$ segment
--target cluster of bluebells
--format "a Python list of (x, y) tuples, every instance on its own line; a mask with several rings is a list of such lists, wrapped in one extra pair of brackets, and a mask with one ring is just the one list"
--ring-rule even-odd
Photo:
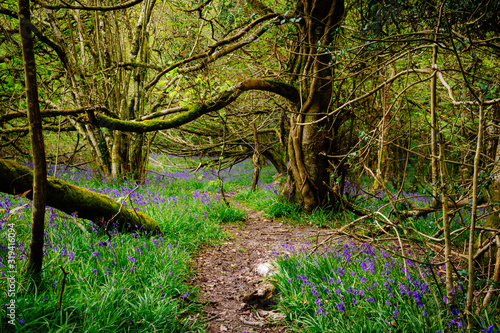
[[(168, 178), (172, 178), (184, 180), (208, 181), (217, 180), (217, 167), (200, 169), (196, 174), (187, 169), (175, 171), (170, 171), (179, 167), (175, 164), (180, 160), (173, 156), (167, 156), (167, 159), (171, 159), (170, 163), (160, 166), (165, 169), (166, 169), (164, 173), (162, 170), (161, 174), (167, 176)], [(249, 158), (237, 164), (219, 171), (219, 177), (226, 182), (227, 181), (233, 181), (247, 184), (251, 184), (254, 170), (254, 166)], [(258, 183), (264, 185), (262, 179), (265, 174), (269, 174), (270, 177), (275, 172), (274, 168), (263, 168), (261, 171), (261, 179)], [(201, 159), (205, 161), (210, 160), (217, 160), (219, 157), (202, 157)], [(153, 158), (160, 160), (165, 158), (152, 154)], [(200, 157), (193, 157), (194, 161)]]
[[(131, 293), (127, 280), (144, 279), (145, 275), (155, 282), (159, 301), (179, 293), (182, 299), (188, 297), (189, 286), (184, 283), (187, 255), (175, 240), (171, 243), (158, 236), (143, 236), (118, 233), (116, 220), (113, 225), (107, 226), (108, 232), (104, 233), (100, 225), (89, 221), (81, 222), (87, 231), (86, 236), (76, 225), (71, 217), (51, 207), (47, 207), (46, 226), (44, 233), (44, 252), (47, 274), (53, 281), (48, 281), (57, 294), (61, 286), (59, 264), (71, 270), (65, 285), (88, 286), (107, 285), (109, 292), (113, 290), (112, 285), (118, 285), (121, 291), (134, 298), (136, 293)], [(208, 219), (207, 214), (216, 204), (220, 204), (216, 196), (205, 191), (183, 192), (172, 195), (172, 186), (182, 187), (182, 181), (190, 178), (202, 181), (214, 179), (213, 175), (203, 174), (201, 178), (197, 175), (164, 172), (163, 174), (149, 173), (147, 181), (138, 189), (134, 183), (126, 181), (118, 182), (96, 181), (96, 176), (92, 170), (71, 169), (59, 164), (56, 174), (58, 178), (89, 189), (95, 192), (106, 194), (136, 208), (157, 212), (160, 217), (172, 214), (177, 216), (186, 214), (189, 219)], [(0, 209), (7, 214), (0, 214), (0, 231), (5, 230), (9, 222), (15, 219), (17, 232), (16, 247), (16, 260), (21, 268), (26, 266), (29, 249), (30, 216), (31, 202), (26, 198), (7, 195), (0, 193)], [(0, 240), (0, 277), (4, 277), (7, 271), (6, 258), (8, 248), (3, 244), (6, 236), (3, 232)], [(51, 176), (56, 172), (51, 165), (48, 172)], [(182, 177), (175, 181), (167, 175)], [(105, 292), (99, 297), (106, 298)], [(6, 213), (15, 211), (14, 215)], [(44, 302), (50, 300), (45, 297)]]
[[(157, 302), (179, 294), (183, 298), (187, 297), (189, 286), (184, 282), (185, 266), (188, 256), (179, 246), (176, 241), (171, 244), (158, 235), (146, 236), (141, 236), (137, 234), (121, 234), (117, 232), (116, 225), (111, 226), (110, 231), (111, 238), (107, 241), (97, 225), (90, 223), (89, 234), (85, 236), (71, 224), (71, 218), (57, 213), (53, 214), (54, 209), (48, 208), (48, 221), (44, 235), (44, 252), (47, 276), (53, 276), (50, 283), (55, 295), (61, 287), (58, 265), (62, 265), (72, 271), (65, 285), (71, 285), (72, 289), (79, 288), (102, 289), (100, 299), (109, 298), (108, 292), (112, 293), (119, 289), (131, 303), (141, 292), (137, 287), (129, 288), (129, 281), (142, 279), (145, 289), (154, 284), (158, 286), (152, 291), (157, 297)], [(27, 237), (18, 237), (16, 260), (22, 268), (27, 262), (28, 243), (22, 243)], [(8, 270), (4, 261), (4, 245), (0, 249), (0, 276), (4, 276)], [(19, 322), (23, 323), (23, 314), (18, 310)], [(19, 227), (19, 231), (29, 231), (29, 227), (23, 228)], [(89, 246), (82, 247), (82, 240)], [(151, 276), (151, 282), (143, 278)], [(43, 302), (50, 302), (49, 298), (44, 298)], [(8, 208), (5, 200), (1, 203)]]
[[(367, 245), (339, 244), (334, 247), (317, 250), (311, 254), (308, 248), (294, 249), (293, 244), (282, 244), (288, 254), (275, 258), (279, 268), (277, 276), (279, 288), (285, 298), (283, 305), (292, 300), (300, 300), (300, 307), (306, 304), (311, 322), (322, 322), (326, 323), (337, 322), (338, 318), (345, 318), (341, 325), (351, 325), (344, 320), (351, 317), (356, 320), (362, 317), (369, 323), (385, 323), (389, 330), (396, 327), (403, 330), (429, 332), (429, 323), (437, 321), (437, 312), (440, 311), (433, 298), (431, 287), (426, 281), (431, 281), (430, 268), (420, 266), (412, 260), (396, 260), (384, 250), (379, 251)], [(464, 321), (457, 311), (447, 324), (449, 330), (461, 332)]]
[[(420, 279), (414, 279), (403, 265), (390, 257), (386, 252), (377, 253), (374, 249), (366, 245), (360, 248), (353, 245), (343, 244), (332, 250), (327, 248), (321, 253), (317, 253), (324, 259), (330, 258), (332, 265), (326, 266), (331, 269), (323, 275), (320, 287), (326, 294), (326, 299), (337, 300), (335, 307), (338, 311), (345, 311), (347, 301), (354, 306), (375, 302), (383, 304), (390, 310), (385, 312), (389, 314), (384, 320), (397, 319), (400, 312), (398, 308), (400, 303), (412, 304), (417, 308), (421, 308), (421, 313), (426, 314), (422, 300), (430, 292), (429, 286)], [(401, 280), (396, 280), (392, 271), (400, 270), (407, 279)], [(374, 274), (380, 275), (381, 279), (373, 279)], [(319, 267), (320, 263), (316, 260), (315, 264)], [(413, 265), (409, 260), (406, 265)], [(312, 284), (303, 277), (306, 283)], [(319, 288), (313, 284), (313, 288)]]
[[(104, 194), (119, 200), (126, 206), (131, 206), (139, 210), (147, 210), (153, 208), (160, 215), (162, 211), (181, 210), (196, 219), (200, 218), (207, 219), (207, 213), (216, 205), (221, 204), (217, 194), (197, 190), (191, 193), (181, 193), (169, 195), (164, 194), (171, 192), (171, 186), (183, 187), (183, 182), (194, 180), (198, 182), (209, 182), (217, 178), (213, 171), (204, 169), (196, 174), (187, 170), (175, 171), (149, 172), (143, 186), (137, 188), (134, 182), (125, 180), (118, 182), (108, 179), (89, 168), (70, 168), (60, 164), (56, 169), (54, 165), (48, 165), (48, 174), (98, 193)], [(51, 207), (47, 207), (46, 226), (44, 236), (44, 254), (48, 255), (52, 252), (57, 253), (63, 263), (74, 260), (76, 254), (71, 245), (74, 241), (74, 227), (71, 217)], [(25, 230), (29, 230), (31, 226), (29, 215), (31, 204), (29, 200), (0, 193), (0, 210), (7, 212), (17, 208), (23, 208), (16, 211), (16, 221), (20, 221), (26, 226)], [(253, 166), (248, 162), (236, 166), (229, 170), (223, 170), (220, 176), (230, 179), (241, 177), (251, 177)], [(17, 249), (19, 255), (16, 259), (23, 261), (27, 259), (29, 245), (19, 241)], [(100, 226), (91, 222), (86, 224), (91, 235), (97, 235), (101, 230)], [(7, 221), (5, 213), (0, 218), (0, 231), (5, 230)], [(112, 236), (116, 236), (117, 232), (116, 225), (107, 226)], [(4, 275), (5, 265), (0, 254), (0, 275)], [(8, 252), (2, 241), (0, 248), (1, 253)], [(199, 207), (196, 211), (191, 210), (193, 206)], [(29, 168), (33, 164), (25, 163)]]

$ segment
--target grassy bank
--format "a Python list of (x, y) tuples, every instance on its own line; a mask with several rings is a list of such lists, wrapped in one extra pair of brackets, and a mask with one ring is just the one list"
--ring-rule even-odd
[[(25, 198), (0, 194), (1, 219), (0, 224), (0, 271), (3, 282), (13, 275), (16, 281), (15, 329), (7, 321), (7, 304), (11, 300), (3, 289), (8, 284), (2, 283), (0, 298), (0, 331), (17, 330), (25, 332), (148, 332), (158, 331), (179, 332), (204, 332), (204, 324), (200, 314), (200, 306), (195, 303), (197, 293), (190, 283), (192, 275), (189, 266), (200, 247), (224, 241), (227, 237), (219, 224), (245, 219), (244, 211), (228, 207), (220, 200), (219, 181), (214, 170), (205, 169), (195, 173), (170, 164), (175, 158), (162, 160), (164, 167), (150, 172), (145, 183), (139, 186), (127, 181), (117, 182), (111, 179), (104, 179), (89, 169), (67, 169), (63, 166), (49, 168), (49, 174), (83, 187), (111, 196), (128, 207), (133, 207), (153, 217), (161, 225), (162, 235), (122, 234), (111, 230), (109, 235), (93, 223), (70, 216), (51, 208), (47, 210), (44, 254), (43, 282), (37, 290), (23, 275), (26, 267), (30, 238), (30, 201)], [(228, 192), (251, 183), (252, 166), (247, 162), (221, 174)], [(7, 231), (10, 225), (14, 225), (16, 247), (16, 267), (13, 274), (7, 265), (8, 242)], [(60, 303), (63, 269), (68, 273)], [(271, 178), (272, 171), (269, 167), (264, 174)]]

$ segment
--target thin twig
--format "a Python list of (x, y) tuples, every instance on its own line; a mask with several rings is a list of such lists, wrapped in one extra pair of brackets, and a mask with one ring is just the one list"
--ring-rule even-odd
[(66, 277), (70, 272), (66, 272), (62, 266), (63, 265), (59, 265), (59, 267), (62, 271), (63, 272), (63, 276), (61, 284), (61, 288), (59, 298), (59, 303), (57, 309), (57, 311), (60, 311), (62, 304), (62, 300), (65, 287)]

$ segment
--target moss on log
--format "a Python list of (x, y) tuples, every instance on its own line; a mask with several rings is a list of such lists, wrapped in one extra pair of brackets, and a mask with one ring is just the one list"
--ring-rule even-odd
[[(78, 217), (94, 221), (97, 223), (115, 221), (119, 230), (126, 231), (145, 231), (160, 232), (159, 226), (155, 220), (143, 213), (122, 206), (117, 202), (108, 196), (85, 189), (65, 182), (53, 177), (48, 177), (47, 190), (47, 205), (58, 209), (68, 214), (77, 213)], [(17, 195), (30, 191), (27, 195), (28, 199), (32, 199), (32, 194), (33, 174), (31, 169), (8, 160), (0, 159), (0, 191), (9, 194)]]

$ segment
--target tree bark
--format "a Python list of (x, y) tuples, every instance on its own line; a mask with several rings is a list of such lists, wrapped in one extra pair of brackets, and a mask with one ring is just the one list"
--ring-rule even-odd
[(286, 165), (281, 155), (273, 149), (268, 149), (261, 153), (268, 160), (272, 163), (278, 173), (283, 174), (287, 173), (286, 172)]
[[(326, 204), (329, 200), (329, 188), (330, 176), (328, 155), (335, 150), (335, 136), (339, 123), (327, 118), (319, 122), (327, 113), (332, 102), (333, 89), (332, 84), (333, 69), (330, 64), (331, 56), (325, 51), (324, 47), (331, 47), (336, 28), (341, 20), (344, 10), (344, 0), (331, 1), (327, 0), (301, 0), (296, 11), (302, 18), (296, 43), (295, 56), (291, 64), (292, 74), (292, 80), (296, 81), (298, 77), (302, 78), (304, 74), (306, 78), (302, 84), (302, 95), (305, 99), (298, 108), (298, 114), (291, 117), (291, 127), (289, 137), (289, 150), (290, 160), (285, 192), (299, 202), (306, 211), (310, 211), (319, 206)], [(301, 124), (315, 122), (307, 125)]]
[[(47, 197), (46, 204), (69, 214), (77, 213), (80, 218), (91, 220), (107, 228), (114, 222), (119, 230), (128, 231), (145, 231), (160, 232), (160, 228), (156, 221), (144, 213), (140, 212), (124, 207), (108, 196), (85, 189), (65, 182), (53, 177), (48, 177), (47, 186)], [(27, 167), (19, 165), (12, 161), (0, 159), (0, 191), (9, 194), (16, 195), (24, 193), (33, 189), (33, 175), (32, 170)], [(27, 194), (28, 199), (33, 199), (32, 191)]]
[(29, 273), (39, 277), (42, 268), (43, 258), (44, 230), (45, 207), (47, 180), (47, 170), (46, 165), (44, 140), (42, 130), (42, 121), (38, 99), (37, 73), (34, 49), (29, 0), (18, 0), (19, 14), (19, 30), (21, 38), (23, 59), (25, 76), (25, 86), (28, 114), (28, 119), (32, 154), (34, 170), (32, 179), (29, 184), (33, 191), (32, 221), (30, 251), (27, 269)]
[(252, 161), (254, 165), (254, 171), (252, 183), (251, 188), (252, 192), (256, 190), (260, 175), (260, 154), (261, 156), (258, 134), (255, 122), (252, 122), (251, 125), (253, 131), (254, 141), (254, 150), (252, 158)]

